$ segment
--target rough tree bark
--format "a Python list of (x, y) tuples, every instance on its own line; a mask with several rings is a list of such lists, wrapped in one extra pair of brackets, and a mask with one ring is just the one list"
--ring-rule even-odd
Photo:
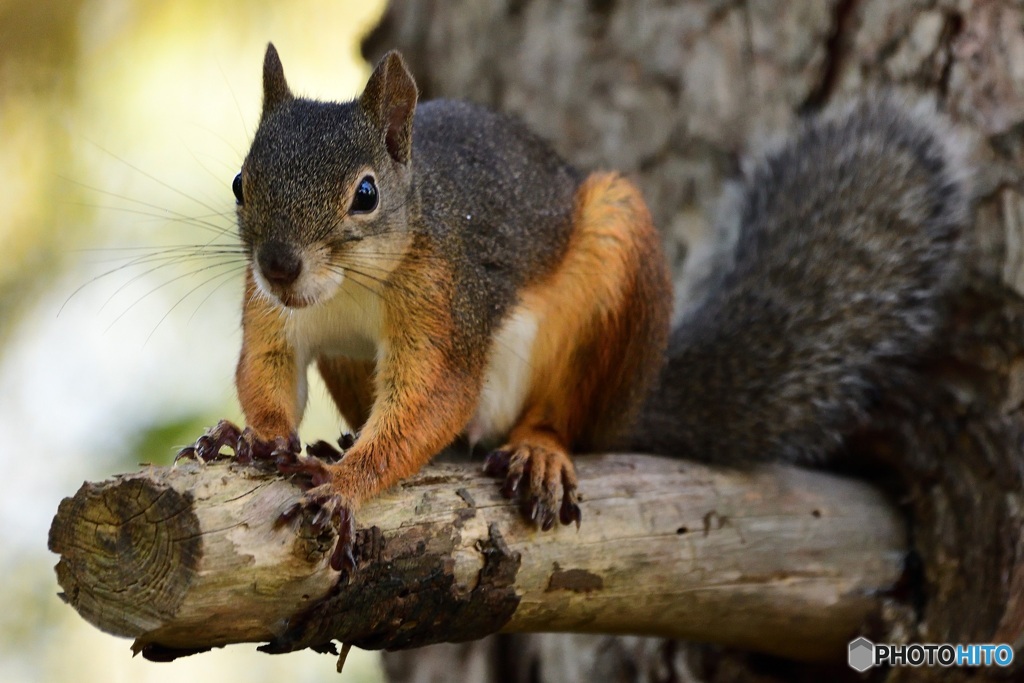
[[(925, 367), (928, 378), (913, 405), (881, 405), (871, 429), (851, 440), (849, 448), (888, 463), (897, 476), (885, 482), (903, 501), (919, 567), (869, 636), (896, 642), (1010, 642), (1020, 651), (1024, 638), (1024, 473), (1020, 451), (1024, 438), (1024, 309), (1017, 294), (1024, 286), (1024, 203), (1020, 181), (1024, 161), (1024, 8), (1011, 0), (693, 0), (689, 2), (592, 0), (572, 4), (551, 0), (392, 0), (379, 28), (364, 43), (364, 53), (372, 62), (391, 46), (403, 49), (426, 95), (468, 98), (517, 114), (583, 167), (612, 167), (633, 175), (645, 190), (677, 274), (677, 293), (682, 306), (698, 275), (714, 201), (750, 138), (781, 129), (844, 93), (887, 84), (930, 95), (978, 140), (978, 210), (973, 284), (961, 296), (945, 349)], [(387, 655), (385, 660), (394, 681), (753, 680), (814, 680), (851, 675), (845, 664), (826, 670), (714, 648), (648, 639), (549, 635), (503, 636), (475, 643)], [(988, 669), (947, 671), (909, 668), (892, 671), (889, 680), (985, 680), (999, 673)]]

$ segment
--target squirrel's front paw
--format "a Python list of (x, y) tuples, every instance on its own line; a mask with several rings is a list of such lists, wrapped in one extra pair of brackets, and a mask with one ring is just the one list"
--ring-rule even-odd
[(289, 522), (306, 514), (315, 533), (322, 533), (332, 526), (338, 538), (329, 564), (333, 569), (347, 573), (354, 569), (356, 564), (354, 554), (355, 531), (353, 505), (340, 491), (333, 470), (333, 465), (326, 463), (314, 454), (324, 451), (325, 442), (319, 442), (308, 447), (309, 456), (297, 459), (290, 463), (278, 463), (278, 470), (285, 474), (298, 474), (308, 476), (310, 488), (299, 501), (287, 508), (280, 516), (279, 523)]
[[(576, 493), (577, 479), (574, 466), (568, 454), (564, 451), (521, 441), (491, 452), (487, 457), (484, 467), (485, 473), (504, 479), (501, 491), (506, 498), (519, 497), (523, 516), (546, 531), (554, 526), (556, 517), (565, 525), (575, 522), (578, 529), (581, 519), (581, 514)], [(561, 501), (557, 500), (561, 489)]]
[(235, 450), (243, 432), (238, 426), (227, 420), (221, 420), (214, 427), (208, 428), (204, 434), (197, 439), (193, 445), (182, 448), (175, 457), (174, 462), (184, 458), (198, 459), (204, 462), (209, 462), (221, 457), (220, 451), (225, 446)]
[(253, 429), (248, 427), (243, 430), (229, 420), (221, 420), (218, 424), (206, 431), (193, 445), (181, 449), (175, 457), (175, 462), (183, 458), (192, 458), (208, 462), (222, 457), (221, 450), (225, 447), (231, 448), (237, 461), (248, 464), (256, 460), (291, 461), (295, 460), (301, 450), (297, 434), (293, 431), (287, 438), (279, 436), (272, 440), (265, 440), (258, 437)]
[(278, 436), (271, 440), (260, 439), (252, 428), (248, 427), (242, 433), (235, 448), (235, 457), (239, 462), (248, 463), (259, 460), (275, 462), (279, 466), (283, 463), (296, 461), (301, 452), (301, 445), (297, 433), (293, 431), (288, 437)]

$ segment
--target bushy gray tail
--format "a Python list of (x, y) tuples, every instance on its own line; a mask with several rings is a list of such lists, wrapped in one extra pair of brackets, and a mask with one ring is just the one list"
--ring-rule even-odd
[(887, 392), (909, 390), (910, 368), (935, 346), (951, 290), (957, 289), (965, 259), (963, 244), (973, 213), (963, 141), (927, 106), (907, 107), (891, 95), (879, 95), (834, 107), (802, 124), (793, 135), (773, 145), (749, 166), (741, 183), (727, 193), (719, 234), (736, 238), (722, 267), (672, 334), (667, 365), (642, 414), (629, 446), (635, 449), (730, 464), (770, 459), (807, 462), (821, 460), (835, 450), (847, 434), (864, 424), (869, 409)]

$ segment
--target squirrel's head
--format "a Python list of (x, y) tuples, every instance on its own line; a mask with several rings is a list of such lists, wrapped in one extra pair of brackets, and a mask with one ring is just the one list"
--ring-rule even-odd
[(288, 307), (303, 307), (332, 298), (346, 278), (377, 290), (400, 260), (409, 244), (409, 214), (415, 202), (411, 168), (413, 118), (418, 95), (415, 83), (398, 51), (388, 52), (377, 66), (360, 98), (348, 103), (321, 102), (292, 96), (277, 53), (271, 43), (266, 52), (263, 74), (263, 109), (259, 126), (240, 173), (234, 180), (240, 238), (247, 249), (257, 283), (266, 292)]

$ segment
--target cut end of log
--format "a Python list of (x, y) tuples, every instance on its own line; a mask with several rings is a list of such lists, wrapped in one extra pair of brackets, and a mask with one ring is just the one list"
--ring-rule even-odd
[(314, 534), (305, 518), (281, 524), (281, 513), (302, 495), (302, 489), (272, 472), (226, 463), (204, 465), (189, 463), (175, 468), (153, 468), (99, 483), (85, 483), (73, 497), (63, 500), (50, 530), (49, 549), (61, 556), (55, 570), (66, 601), (94, 626), (114, 635), (135, 638), (134, 651), (149, 659), (163, 661), (236, 642), (268, 642), (286, 632), (291, 619), (325, 597), (339, 577), (327, 564), (335, 541), (333, 531)]
[[(84, 483), (75, 496), (62, 502), (49, 534), (49, 549), (62, 556), (55, 569), (66, 600), (89, 622), (115, 635), (129, 637), (154, 629), (173, 618), (188, 592), (203, 553), (199, 521), (192, 507), (192, 495), (187, 491), (177, 491), (161, 481), (132, 478), (113, 488), (102, 484)], [(114, 605), (134, 605), (134, 610), (114, 609)]]

